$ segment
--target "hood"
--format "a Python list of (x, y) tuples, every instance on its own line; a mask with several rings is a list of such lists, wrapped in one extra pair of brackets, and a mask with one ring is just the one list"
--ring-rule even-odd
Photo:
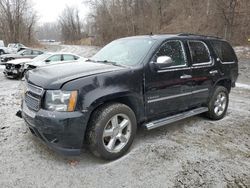
[(14, 57), (21, 56), (18, 54), (5, 54), (0, 56), (3, 58)]
[[(45, 66), (49, 64), (47, 64), (43, 61), (29, 61), (31, 62), (27, 63), (27, 65), (31, 65), (37, 67)], [(60, 61), (59, 61), (60, 63), (62, 62)]]
[(123, 67), (119, 67), (117, 66), (99, 63), (87, 62), (73, 62), (71, 63), (64, 63), (47, 66), (35, 69), (30, 71), (26, 74), (26, 78), (28, 82), (41, 87), (45, 89), (60, 89), (64, 83), (73, 80), (80, 78), (98, 74), (124, 69)]
[(15, 64), (13, 65), (23, 64), (31, 61), (31, 59), (30, 58), (27, 58), (23, 59), (19, 59), (11, 60), (5, 63), (8, 64)]

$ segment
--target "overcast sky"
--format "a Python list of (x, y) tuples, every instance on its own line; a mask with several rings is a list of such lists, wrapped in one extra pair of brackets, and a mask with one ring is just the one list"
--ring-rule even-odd
[(38, 12), (39, 19), (39, 23), (52, 22), (56, 21), (63, 10), (67, 5), (70, 6), (74, 6), (79, 8), (81, 16), (82, 17), (86, 16), (88, 9), (82, 2), (82, 0), (33, 0), (35, 10)]

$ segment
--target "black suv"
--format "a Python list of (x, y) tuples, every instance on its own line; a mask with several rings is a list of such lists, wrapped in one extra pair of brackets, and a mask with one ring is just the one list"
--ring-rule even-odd
[(17, 115), (22, 116), (33, 134), (40, 138), (52, 148), (61, 153), (71, 155), (79, 154), (83, 144), (87, 144), (92, 152), (96, 155), (109, 160), (115, 159), (123, 155), (130, 147), (136, 134), (137, 127), (142, 126), (149, 130), (195, 115), (205, 113), (211, 120), (219, 120), (225, 116), (229, 100), (229, 92), (235, 85), (238, 74), (238, 61), (234, 51), (228, 42), (220, 38), (187, 34), (179, 34), (177, 35), (160, 35), (128, 37), (113, 41), (84, 63), (73, 64), (69, 63), (46, 67), (30, 71), (25, 77), (26, 89), (22, 106), (22, 110)]

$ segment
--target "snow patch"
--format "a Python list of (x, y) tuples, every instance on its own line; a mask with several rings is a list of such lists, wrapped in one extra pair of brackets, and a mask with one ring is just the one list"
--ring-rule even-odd
[(250, 90), (250, 85), (246, 84), (238, 83), (236, 83), (236, 87), (237, 87)]

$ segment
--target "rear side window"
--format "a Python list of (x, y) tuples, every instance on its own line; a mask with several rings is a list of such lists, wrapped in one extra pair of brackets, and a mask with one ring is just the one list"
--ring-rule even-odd
[(204, 43), (200, 41), (190, 41), (188, 42), (191, 55), (193, 64), (195, 65), (204, 64), (209, 64), (210, 62), (210, 56), (209, 51), (205, 43)]
[(61, 61), (61, 55), (54, 55), (49, 58), (47, 59), (50, 60), (51, 62), (60, 61)]
[(33, 50), (33, 55), (38, 55), (42, 54), (42, 52)]
[(32, 51), (30, 50), (26, 50), (21, 54), (24, 55), (31, 55), (32, 53)]
[(212, 41), (211, 43), (214, 50), (216, 54), (220, 59), (223, 62), (233, 62), (237, 60), (237, 58), (233, 49), (227, 42), (221, 41)]
[(64, 61), (71, 61), (75, 60), (75, 57), (72, 55), (65, 55), (67, 54), (63, 55)]

